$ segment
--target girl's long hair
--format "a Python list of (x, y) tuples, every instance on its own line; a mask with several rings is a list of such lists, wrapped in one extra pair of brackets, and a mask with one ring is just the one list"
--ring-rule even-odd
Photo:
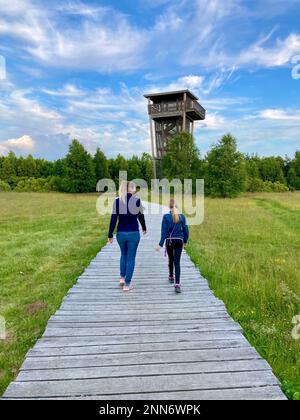
[(169, 207), (172, 215), (173, 221), (176, 225), (179, 222), (180, 218), (180, 217), (177, 204), (175, 200), (174, 199), (170, 199), (170, 202)]

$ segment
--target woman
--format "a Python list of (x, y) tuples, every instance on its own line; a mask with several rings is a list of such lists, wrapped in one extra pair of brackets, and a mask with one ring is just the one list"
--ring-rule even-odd
[(140, 222), (144, 234), (146, 234), (146, 227), (142, 204), (139, 198), (134, 196), (136, 189), (135, 184), (131, 182), (123, 181), (122, 180), (119, 191), (119, 197), (115, 200), (111, 217), (109, 229), (108, 240), (111, 244), (113, 241), (113, 235), (117, 222), (118, 222), (116, 237), (121, 250), (120, 269), (120, 279), (119, 283), (125, 292), (129, 291), (132, 277), (134, 271), (136, 254), (140, 238), (139, 226), (138, 221)]
[(169, 260), (169, 282), (174, 285), (174, 266), (175, 268), (175, 293), (181, 293), (180, 278), (180, 262), (183, 246), (187, 244), (189, 233), (185, 216), (179, 213), (175, 200), (171, 198), (169, 207), (171, 211), (163, 216), (161, 232), (161, 239), (159, 243), (156, 247), (157, 252), (163, 247), (165, 240), (166, 242), (166, 248)]

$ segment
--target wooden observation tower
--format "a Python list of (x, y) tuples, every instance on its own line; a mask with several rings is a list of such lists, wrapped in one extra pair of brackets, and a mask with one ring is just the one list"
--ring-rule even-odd
[(152, 155), (154, 163), (154, 176), (156, 179), (156, 166), (155, 161), (162, 158), (166, 149), (168, 142), (172, 136), (183, 131), (188, 133), (193, 134), (194, 130), (194, 121), (199, 120), (204, 120), (206, 112), (204, 108), (200, 104), (197, 97), (188, 90), (175, 91), (149, 94), (144, 95), (148, 100), (148, 109), (150, 128)]

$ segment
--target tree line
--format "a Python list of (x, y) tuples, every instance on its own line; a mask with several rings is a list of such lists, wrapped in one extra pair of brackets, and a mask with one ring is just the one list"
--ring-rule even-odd
[(49, 161), (45, 159), (35, 159), (30, 155), (25, 158), (16, 156), (13, 152), (9, 152), (7, 156), (0, 156), (0, 190), (29, 191), (54, 191), (74, 193), (79, 193), (94, 192), (96, 189), (96, 184), (98, 180), (105, 178), (113, 179), (118, 186), (119, 176), (119, 171), (128, 171), (128, 179), (142, 178), (151, 184), (152, 172), (152, 159), (150, 155), (144, 152), (141, 157), (133, 156), (129, 159), (125, 159), (120, 153), (115, 159), (108, 159), (102, 151), (98, 148), (93, 156), (85, 150), (82, 144), (77, 140), (73, 140), (69, 147), (69, 151), (63, 159), (59, 159), (55, 161)]
[[(162, 161), (157, 162), (158, 176), (170, 179), (178, 178), (182, 180), (188, 178), (205, 180), (205, 193), (214, 197), (234, 197), (245, 191), (251, 192), (300, 190), (300, 151), (296, 151), (295, 156), (291, 158), (278, 156), (260, 157), (256, 155), (246, 155), (238, 151), (236, 140), (232, 135), (226, 134), (210, 149), (206, 156), (202, 158), (192, 136), (187, 133), (182, 133), (173, 137), (169, 143)], [(97, 181), (103, 178), (113, 179), (118, 186), (119, 176), (119, 171), (128, 171), (128, 179), (144, 179), (150, 187), (153, 176), (153, 168), (151, 156), (145, 152), (141, 157), (133, 156), (129, 159), (119, 154), (115, 159), (108, 159), (98, 147), (95, 154), (91, 156), (77, 140), (73, 140), (65, 157), (54, 161), (34, 158), (30, 155), (26, 157), (17, 157), (13, 152), (9, 152), (7, 156), (0, 156), (0, 190), (29, 191), (56, 191), (74, 193), (82, 193), (95, 191)]]
[(296, 151), (294, 158), (276, 156), (264, 157), (253, 155), (244, 154), (238, 151), (236, 139), (230, 134), (226, 134), (214, 145), (202, 159), (191, 135), (187, 133), (182, 133), (175, 136), (169, 144), (161, 163), (161, 172), (169, 179), (175, 178), (184, 179), (184, 178), (201, 179), (205, 179), (205, 194), (214, 197), (235, 197), (244, 192), (279, 192), (300, 190), (300, 151)]

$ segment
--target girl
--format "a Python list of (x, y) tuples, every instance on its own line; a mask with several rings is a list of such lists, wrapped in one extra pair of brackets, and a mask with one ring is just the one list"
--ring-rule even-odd
[(136, 254), (140, 238), (139, 226), (138, 221), (140, 222), (144, 234), (146, 234), (146, 227), (142, 204), (139, 198), (134, 196), (136, 189), (135, 184), (131, 182), (123, 181), (122, 180), (119, 191), (119, 197), (115, 200), (111, 217), (108, 236), (108, 240), (111, 244), (113, 241), (113, 234), (118, 220), (117, 233), (116, 237), (121, 251), (120, 266), (120, 279), (119, 283), (125, 292), (129, 291), (132, 277), (134, 271)]
[(174, 284), (174, 266), (175, 268), (175, 293), (181, 293), (180, 280), (180, 262), (183, 246), (187, 244), (189, 233), (185, 216), (179, 213), (175, 200), (171, 198), (169, 207), (171, 211), (163, 216), (161, 232), (161, 239), (159, 243), (156, 247), (157, 252), (163, 247), (165, 240), (166, 242), (166, 248), (169, 260), (169, 282)]

